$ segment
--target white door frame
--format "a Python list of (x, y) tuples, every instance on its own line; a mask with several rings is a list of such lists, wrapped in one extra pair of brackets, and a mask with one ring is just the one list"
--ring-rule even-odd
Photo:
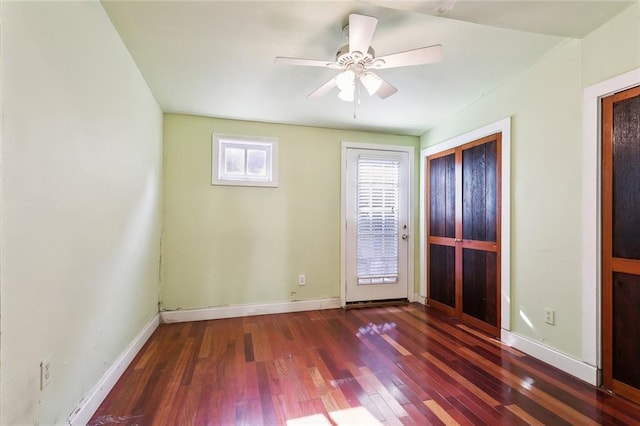
[[(582, 361), (598, 369), (602, 369), (601, 338), (601, 215), (601, 113), (600, 102), (603, 97), (640, 85), (640, 68), (631, 71), (586, 88), (583, 92), (583, 146), (582, 229), (583, 240), (582, 247)], [(596, 372), (588, 382), (595, 385), (600, 385), (600, 376)]]
[(463, 145), (496, 133), (501, 133), (501, 180), (502, 184), (501, 223), (501, 320), (500, 327), (505, 330), (510, 330), (510, 201), (510, 167), (511, 121), (509, 117), (488, 125), (421, 150), (420, 162), (420, 288), (419, 301), (424, 304), (427, 295), (426, 280), (428, 266), (426, 256), (426, 204), (425, 187), (426, 171), (425, 162), (427, 157), (440, 152)]
[(343, 141), (341, 149), (341, 204), (340, 233), (340, 273), (341, 277), (340, 282), (341, 287), (340, 294), (342, 307), (346, 306), (346, 218), (346, 188), (347, 178), (346, 174), (347, 158), (347, 149), (362, 149), (384, 151), (406, 152), (409, 156), (409, 174), (408, 203), (409, 207), (408, 212), (408, 229), (409, 241), (407, 253), (407, 294), (410, 302), (415, 300), (415, 273), (414, 269), (415, 245), (418, 234), (415, 228), (415, 216), (414, 212), (415, 208), (415, 148), (411, 146), (403, 146), (353, 142)]

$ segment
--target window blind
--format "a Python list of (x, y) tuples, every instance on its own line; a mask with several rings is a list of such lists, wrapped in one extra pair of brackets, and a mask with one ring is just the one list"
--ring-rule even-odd
[(370, 284), (395, 283), (398, 279), (398, 266), (399, 218), (398, 213), (400, 190), (400, 160), (372, 157), (363, 155), (358, 158), (357, 173), (357, 270), (358, 284)]

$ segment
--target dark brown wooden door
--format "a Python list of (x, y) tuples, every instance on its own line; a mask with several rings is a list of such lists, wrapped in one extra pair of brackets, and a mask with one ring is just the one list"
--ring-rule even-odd
[(428, 193), (427, 224), (427, 232), (428, 286), (427, 303), (440, 309), (452, 315), (456, 315), (459, 303), (457, 299), (456, 282), (457, 267), (456, 262), (457, 236), (458, 230), (456, 206), (456, 174), (457, 170), (456, 161), (457, 154), (455, 150), (449, 150), (427, 158), (427, 189)]
[(499, 336), (500, 324), (500, 160), (501, 136), (496, 134), (432, 156), (427, 158), (427, 234), (428, 286), (427, 303), (461, 319), (495, 336)]
[(603, 260), (602, 295), (603, 386), (640, 404), (640, 86), (603, 99), (602, 110), (603, 118), (602, 163), (602, 256)]

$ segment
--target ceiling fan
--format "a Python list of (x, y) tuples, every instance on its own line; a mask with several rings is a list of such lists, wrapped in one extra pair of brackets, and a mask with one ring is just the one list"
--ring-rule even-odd
[(307, 96), (311, 98), (326, 94), (337, 86), (339, 90), (339, 98), (345, 101), (358, 103), (360, 88), (364, 87), (371, 96), (375, 94), (383, 100), (397, 92), (397, 88), (386, 81), (373, 71), (383, 69), (427, 64), (440, 62), (442, 55), (442, 45), (435, 45), (392, 54), (379, 57), (375, 57), (375, 52), (370, 45), (378, 20), (374, 17), (350, 13), (348, 25), (342, 31), (348, 39), (348, 43), (340, 48), (336, 55), (335, 61), (282, 57), (275, 57), (275, 63), (292, 65), (324, 67), (341, 71), (337, 76), (328, 81)]

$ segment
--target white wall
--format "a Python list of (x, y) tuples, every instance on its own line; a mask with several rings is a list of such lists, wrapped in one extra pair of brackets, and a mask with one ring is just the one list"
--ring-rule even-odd
[[(156, 315), (159, 290), (158, 264), (161, 215), (162, 114), (150, 91), (99, 2), (2, 2), (2, 167), (0, 249), (1, 276), (1, 424), (64, 424), (69, 414), (148, 321)], [(50, 355), (53, 380), (43, 391), (39, 390), (39, 362)]]

